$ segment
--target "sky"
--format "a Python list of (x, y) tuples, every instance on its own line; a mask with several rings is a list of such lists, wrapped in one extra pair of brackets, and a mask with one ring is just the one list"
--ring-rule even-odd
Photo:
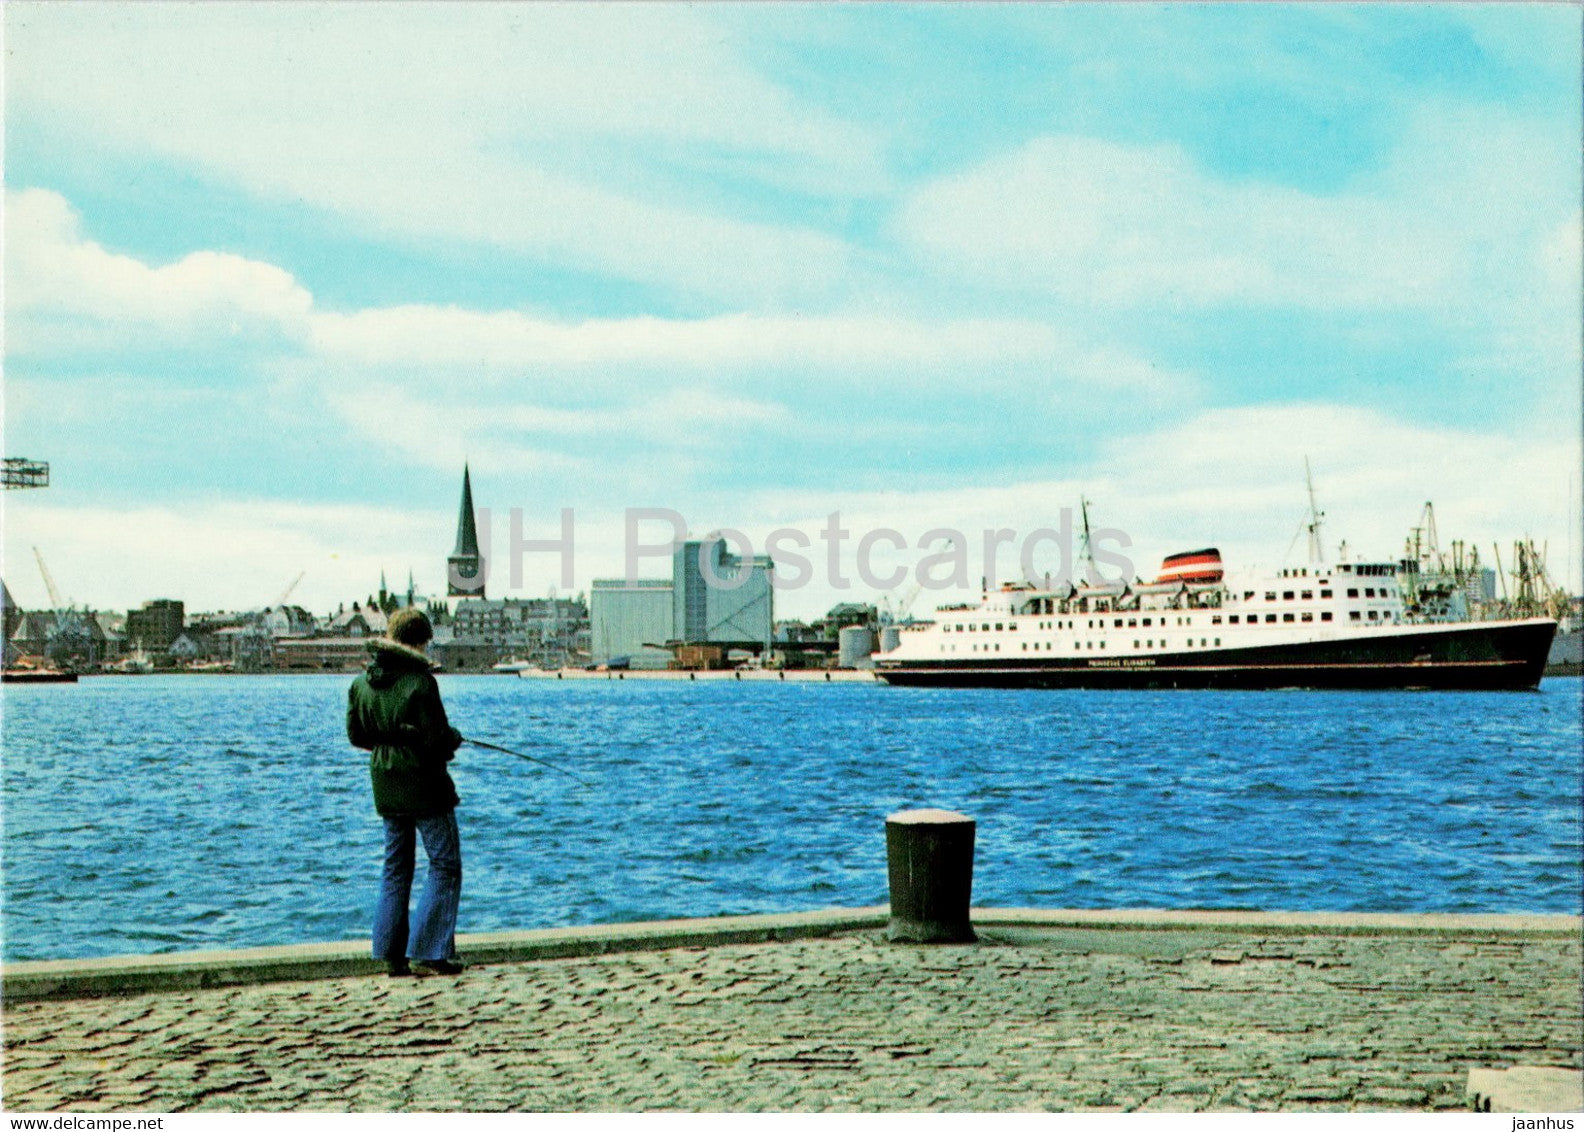
[[(466, 461), (497, 552), (512, 538), (557, 539), (564, 507), (573, 511), (571, 578), (555, 553), (523, 552), (515, 587), (498, 552), (490, 596), (565, 594), (626, 571), (629, 541), (656, 542), (670, 525), (629, 523), (632, 508), (668, 509), (695, 535), (730, 527), (761, 554), (773, 530), (805, 533), (808, 583), (777, 593), (777, 616), (814, 618), (833, 602), (877, 597), (855, 574), (856, 543), (881, 527), (871, 574), (913, 568), (946, 530), (962, 531), (972, 585), (1019, 568), (1013, 549), (986, 567), (980, 532), (1051, 529), (1082, 500), (1145, 576), (1170, 552), (1215, 545), (1230, 563), (1304, 562), (1309, 463), (1328, 557), (1395, 558), (1431, 500), (1441, 539), (1493, 549), (1532, 536), (1573, 590), (1580, 588), (1580, 9), (1573, 5), (601, 5), (37, 4), (4, 7), (4, 451), (51, 462), (51, 487), (4, 494), (4, 580), (23, 607), (47, 606), (35, 546), (67, 601), (114, 610), (177, 596), (192, 610), (258, 608), (283, 596), (321, 613), (390, 582), (441, 591)], [(830, 515), (848, 536), (828, 563)]]

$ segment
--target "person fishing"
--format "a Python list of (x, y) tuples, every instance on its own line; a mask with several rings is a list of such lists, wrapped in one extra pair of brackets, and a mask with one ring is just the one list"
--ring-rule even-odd
[[(455, 808), (460, 802), (446, 765), (465, 740), (448, 722), (426, 648), (433, 635), (432, 625), (424, 612), (406, 607), (390, 614), (386, 637), (369, 642), (372, 661), (348, 689), (347, 734), (352, 746), (370, 751), (369, 766), (375, 806), (385, 826), (383, 876), (372, 930), (372, 953), (394, 977), (421, 973), (455, 975), (462, 972), (454, 944), (462, 878), (461, 850)], [(418, 902), (414, 928), (409, 936), (409, 902), (418, 836), (422, 839), (429, 864), (426, 886)]]

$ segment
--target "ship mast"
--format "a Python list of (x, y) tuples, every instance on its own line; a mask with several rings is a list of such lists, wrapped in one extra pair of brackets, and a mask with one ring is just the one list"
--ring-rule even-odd
[(1098, 584), (1100, 580), (1095, 567), (1091, 543), (1090, 526), (1087, 511), (1087, 500), (1080, 495), (1080, 506), (1082, 526), (1082, 538), (1080, 554), (1081, 560), (1084, 565), (1084, 579), (1090, 584)]
[(1320, 531), (1323, 513), (1318, 509), (1309, 460), (1306, 455), (1305, 460), (1306, 481), (1310, 511), (1310, 518), (1307, 526), (1310, 561), (1315, 564), (1323, 564), (1324, 559)]

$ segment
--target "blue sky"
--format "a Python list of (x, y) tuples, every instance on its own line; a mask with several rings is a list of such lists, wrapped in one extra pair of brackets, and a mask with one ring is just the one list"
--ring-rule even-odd
[[(5, 497), (5, 579), (24, 605), (44, 602), (28, 548), (38, 545), (68, 596), (109, 608), (175, 595), (200, 608), (262, 605), (305, 570), (296, 598), (319, 610), (368, 591), (379, 570), (438, 589), (465, 458), (481, 505), (523, 509), (529, 536), (554, 536), (560, 507), (577, 512), (577, 586), (621, 571), (624, 508), (671, 507), (695, 529), (818, 529), (835, 510), (854, 532), (886, 524), (915, 541), (931, 527), (1036, 529), (1085, 495), (1106, 524), (1130, 533), (1141, 571), (1170, 550), (1214, 543), (1241, 560), (1279, 561), (1304, 515), (1303, 458), (1312, 461), (1330, 542), (1391, 556), (1431, 499), (1445, 540), (1547, 540), (1556, 572), (1578, 579), (1580, 398), (1580, 10), (1574, 6), (1114, 5), (42, 5), (6, 7), (5, 451), (52, 461), (54, 487)], [(780, 598), (781, 613), (810, 616), (849, 594), (818, 585)], [(551, 558), (525, 560), (524, 593), (544, 593), (560, 571)]]

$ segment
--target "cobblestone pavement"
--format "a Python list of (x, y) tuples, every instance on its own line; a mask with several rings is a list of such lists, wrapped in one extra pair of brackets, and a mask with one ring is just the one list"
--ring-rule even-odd
[(7, 1006), (3, 1102), (10, 1111), (375, 1110), (1410, 1110), (1463, 1108), (1468, 1068), (1519, 1064), (1581, 1066), (1580, 943), (1572, 936), (1247, 934), (1193, 930), (987, 929), (979, 946), (899, 947), (870, 932), (817, 940), (630, 953), (472, 968), (458, 979), (393, 980), (376, 976)]

